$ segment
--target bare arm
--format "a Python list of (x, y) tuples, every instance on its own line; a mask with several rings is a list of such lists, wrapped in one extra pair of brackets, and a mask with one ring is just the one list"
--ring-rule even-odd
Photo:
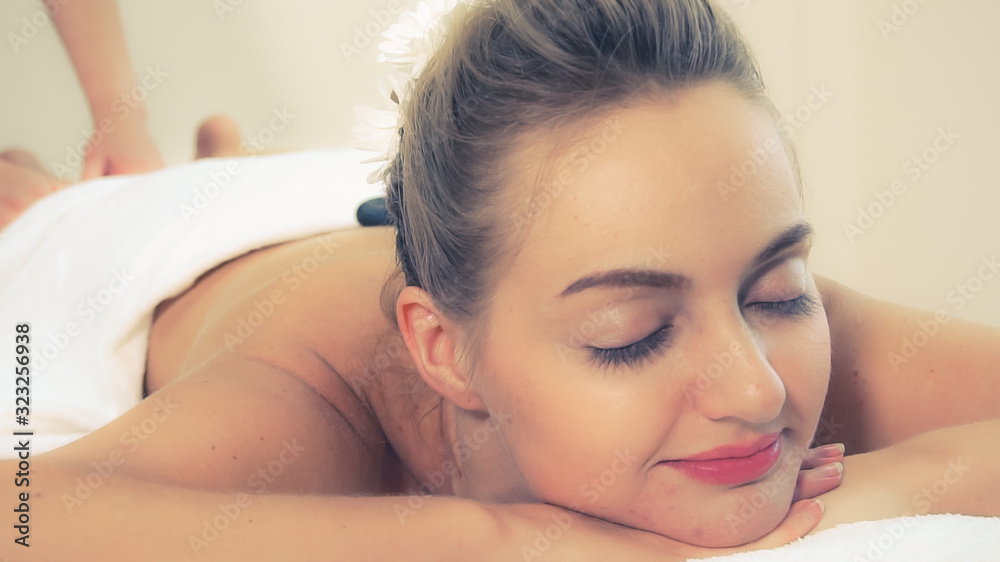
[[(79, 441), (31, 459), (30, 486), (14, 488), (13, 478), (4, 478), (5, 498), (29, 490), (31, 511), (31, 547), (18, 552), (25, 560), (82, 559), (204, 560), (302, 560), (357, 559), (373, 555), (380, 559), (399, 559), (423, 552), (431, 560), (475, 546), (485, 556), (499, 536), (493, 515), (473, 502), (443, 499), (425, 499), (413, 515), (400, 522), (397, 504), (414, 510), (399, 498), (345, 497), (349, 494), (377, 493), (381, 452), (367, 442), (364, 428), (357, 432), (336, 410), (299, 379), (280, 369), (248, 358), (228, 356), (160, 390), (119, 419)], [(17, 471), (15, 461), (5, 461), (0, 469), (11, 475)]]
[(897, 443), (915, 435), (942, 427), (1000, 418), (1000, 329), (953, 318), (941, 312), (937, 314), (873, 299), (827, 279), (817, 278), (829, 318), (833, 353), (831, 383), (818, 436), (823, 441), (845, 442), (848, 454), (871, 451)]
[(851, 456), (845, 459), (844, 481), (840, 487), (822, 496), (827, 508), (823, 519), (813, 533), (844, 523), (912, 515), (952, 513), (970, 515), (993, 516), (1000, 515), (1000, 453), (994, 445), (1000, 441), (1000, 420), (991, 420), (964, 425), (953, 426), (928, 432), (880, 450)]
[(34, 471), (32, 511), (34, 515), (30, 548), (19, 551), (19, 560), (188, 560), (329, 560), (333, 559), (424, 560), (460, 560), (472, 553), (473, 558), (487, 560), (499, 544), (498, 525), (488, 510), (474, 503), (448, 498), (425, 498), (418, 514), (401, 525), (395, 507), (406, 503), (399, 497), (364, 498), (208, 492), (168, 486), (129, 476), (110, 476), (79, 509), (68, 515), (62, 496), (79, 485), (80, 472), (40, 461)]
[[(213, 374), (193, 374), (161, 389), (124, 416), (83, 439), (30, 460), (30, 487), (14, 487), (14, 478), (5, 478), (1, 494), (10, 499), (27, 490), (31, 516), (30, 548), (18, 549), (19, 560), (101, 559), (106, 560), (328, 560), (332, 559), (417, 560), (511, 560), (525, 557), (523, 548), (541, 549), (550, 560), (682, 560), (691, 555), (723, 554), (737, 549), (710, 550), (691, 547), (660, 536), (615, 525), (546, 505), (490, 505), (456, 498), (411, 496), (371, 496), (377, 492), (378, 457), (368, 446), (364, 427), (348, 428), (348, 422), (301, 381), (278, 368), (239, 357), (214, 366)], [(763, 548), (779, 546), (809, 531), (817, 517), (805, 518), (810, 502), (802, 502), (791, 512), (785, 524), (754, 546)], [(2, 461), (0, 471), (14, 475), (17, 461)], [(558, 541), (543, 538), (552, 528), (559, 530)]]
[(145, 87), (138, 82), (131, 67), (123, 35), (120, 18), (115, 0), (91, 0), (86, 2), (48, 3), (56, 27), (67, 50), (88, 101), (95, 127), (84, 165), (84, 179), (109, 174), (144, 172), (163, 167), (163, 162), (147, 129), (145, 95), (134, 95), (133, 90)]

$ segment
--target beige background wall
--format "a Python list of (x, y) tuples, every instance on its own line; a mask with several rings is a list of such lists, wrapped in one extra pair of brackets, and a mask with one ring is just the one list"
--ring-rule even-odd
[[(717, 0), (734, 15), (754, 47), (779, 108), (790, 116), (803, 167), (809, 215), (819, 230), (813, 269), (875, 296), (1000, 326), (1000, 274), (989, 280), (975, 280), (985, 258), (1000, 257), (1000, 189), (996, 169), (1000, 153), (1000, 4), (989, 0)], [(277, 134), (269, 149), (347, 146), (355, 103), (372, 103), (377, 75), (376, 48), (359, 40), (360, 54), (346, 58), (342, 46), (356, 43), (359, 28), (379, 29), (378, 11), (415, 6), (415, 0), (270, 0), (179, 0), (155, 2), (120, 0), (132, 61), (141, 77), (149, 66), (168, 74), (148, 95), (151, 129), (168, 163), (181, 163), (191, 158), (194, 128), (201, 118), (221, 111), (233, 116), (249, 135), (266, 126), (274, 110), (284, 110), (296, 116), (289, 127)], [(36, 151), (47, 165), (66, 162), (67, 147), (84, 140), (91, 121), (73, 72), (51, 25), (45, 25), (15, 54), (7, 34), (22, 32), (23, 20), (42, 10), (40, 1), (10, 1), (0, 9), (0, 76), (0, 147), (19, 145)], [(858, 209), (880, 204), (875, 192), (890, 192), (895, 179), (901, 182), (888, 208), (859, 234), (849, 238), (843, 225), (858, 225)], [(920, 157), (944, 129), (958, 136), (916, 179), (914, 157)], [(973, 299), (958, 296), (957, 285), (965, 285)], [(217, 5), (236, 5), (220, 16)], [(826, 91), (825, 102), (813, 93)]]

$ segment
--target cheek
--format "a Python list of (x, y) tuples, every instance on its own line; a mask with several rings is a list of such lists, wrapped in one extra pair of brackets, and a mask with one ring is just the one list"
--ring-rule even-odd
[(635, 384), (613, 374), (600, 374), (581, 366), (561, 361), (558, 355), (531, 352), (517, 357), (516, 362), (509, 359), (493, 361), (487, 401), (510, 409), (513, 422), (505, 431), (507, 448), (531, 494), (539, 500), (566, 506), (586, 507), (596, 501), (594, 481), (625, 488), (625, 474), (638, 468), (641, 458), (648, 458), (659, 444), (657, 427), (654, 398)]
[(769, 338), (770, 358), (772, 365), (782, 378), (787, 394), (788, 407), (802, 420), (800, 435), (795, 436), (796, 443), (806, 447), (811, 440), (824, 403), (829, 383), (831, 354), (829, 330), (825, 314), (821, 311), (814, 316)]

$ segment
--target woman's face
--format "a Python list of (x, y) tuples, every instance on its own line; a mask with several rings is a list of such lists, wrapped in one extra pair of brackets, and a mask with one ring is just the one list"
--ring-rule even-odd
[(524, 232), (524, 244), (498, 281), (473, 386), (489, 408), (511, 416), (501, 431), (528, 494), (540, 500), (694, 544), (712, 546), (742, 544), (766, 534), (782, 520), (790, 504), (802, 453), (810, 442), (825, 398), (830, 368), (830, 342), (825, 314), (807, 264), (810, 240), (792, 170), (771, 117), (723, 84), (707, 84), (603, 114), (583, 132), (541, 136), (524, 143), (510, 161), (510, 187), (522, 201), (535, 194), (533, 203), (510, 216)]

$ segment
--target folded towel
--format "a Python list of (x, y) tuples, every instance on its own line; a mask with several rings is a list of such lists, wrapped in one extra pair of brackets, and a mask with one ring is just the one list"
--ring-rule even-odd
[(915, 516), (845, 524), (799, 540), (780, 548), (705, 559), (699, 562), (798, 562), (805, 561), (828, 562), (995, 562), (1000, 561), (1000, 517), (975, 517), (951, 514)]
[[(371, 167), (359, 163), (365, 156), (356, 150), (326, 150), (265, 157), (210, 159), (142, 175), (106, 178), (78, 184), (40, 201), (6, 229), (0, 242), (0, 342), (0, 367), (9, 371), (14, 364), (15, 325), (30, 324), (31, 360), (29, 426), (16, 424), (13, 376), (0, 392), (0, 430), (9, 442), (14, 431), (32, 429), (32, 454), (62, 445), (113, 420), (138, 403), (142, 394), (148, 332), (156, 304), (187, 289), (201, 274), (223, 262), (260, 247), (358, 224), (354, 214), (360, 202), (380, 194), (381, 188), (365, 181)], [(0, 448), (1, 457), (14, 456), (12, 445)]]

